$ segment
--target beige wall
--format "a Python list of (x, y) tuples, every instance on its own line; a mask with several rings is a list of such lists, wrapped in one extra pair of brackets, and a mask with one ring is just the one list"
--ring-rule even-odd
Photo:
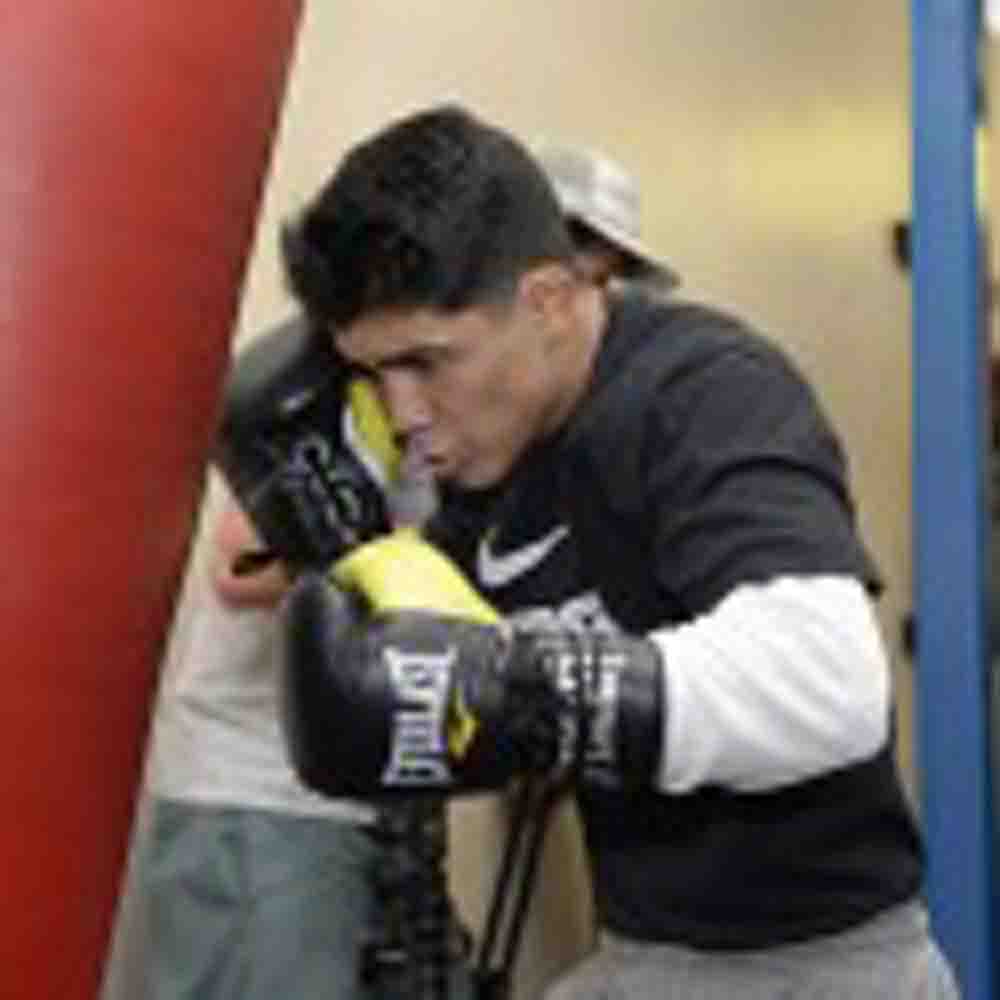
[[(686, 275), (686, 291), (738, 309), (788, 346), (810, 375), (849, 446), (865, 532), (890, 583), (884, 609), (889, 636), (896, 641), (899, 612), (907, 604), (909, 569), (909, 315), (907, 279), (894, 268), (889, 252), (888, 223), (908, 213), (908, 26), (905, 0), (705, 0), (696, 4), (660, 0), (554, 0), (499, 3), (494, 0), (311, 0), (242, 312), (241, 332), (246, 337), (286, 309), (275, 251), (276, 223), (313, 192), (348, 144), (394, 115), (445, 97), (458, 97), (526, 137), (546, 134), (594, 144), (620, 158), (638, 174), (644, 186), (646, 234)], [(550, 845), (541, 917), (534, 920), (523, 969), (524, 996), (581, 948), (587, 924), (573, 827), (563, 823)], [(494, 840), (497, 826), (482, 808), (465, 807), (456, 825), (455, 881), (467, 913), (478, 913), (486, 880), (479, 843)]]

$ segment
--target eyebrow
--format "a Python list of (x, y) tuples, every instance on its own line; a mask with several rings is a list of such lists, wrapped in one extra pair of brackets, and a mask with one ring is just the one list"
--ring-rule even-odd
[(446, 356), (454, 352), (454, 344), (449, 341), (428, 341), (423, 343), (416, 344), (396, 352), (391, 352), (371, 361), (362, 361), (345, 355), (346, 359), (351, 366), (359, 371), (373, 374), (386, 368), (403, 367), (418, 365), (425, 361), (428, 355), (437, 356)]

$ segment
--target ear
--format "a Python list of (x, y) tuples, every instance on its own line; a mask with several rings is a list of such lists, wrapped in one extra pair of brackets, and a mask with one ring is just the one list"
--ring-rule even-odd
[(546, 329), (555, 331), (572, 324), (574, 296), (578, 285), (577, 279), (568, 266), (554, 261), (536, 266), (522, 275), (518, 287), (518, 300)]

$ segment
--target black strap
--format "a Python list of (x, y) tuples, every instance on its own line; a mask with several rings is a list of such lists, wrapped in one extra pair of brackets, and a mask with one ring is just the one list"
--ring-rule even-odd
[[(477, 989), (477, 1000), (504, 1000), (509, 996), (513, 970), (523, 934), (524, 922), (534, 889), (538, 865), (553, 808), (566, 792), (565, 782), (530, 777), (523, 781), (517, 791), (513, 815), (509, 825), (501, 868), (498, 875), (474, 972)], [(521, 869), (511, 897), (511, 882), (519, 865)], [(506, 940), (500, 940), (501, 925), (506, 928)]]
[[(525, 919), (535, 886), (539, 860), (554, 808), (576, 784), (582, 775), (587, 747), (590, 741), (591, 716), (588, 692), (599, 672), (597, 659), (601, 654), (601, 640), (597, 635), (588, 643), (583, 636), (569, 635), (569, 639), (575, 643), (573, 704), (566, 708), (576, 714), (576, 741), (573, 757), (564, 770), (523, 779), (517, 790), (512, 818), (509, 826), (500, 870), (497, 877), (474, 973), (476, 977), (478, 1000), (504, 1000), (509, 996), (513, 970), (523, 934)], [(506, 940), (500, 943), (500, 929), (506, 915)], [(518, 865), (520, 870), (511, 901), (511, 883)]]

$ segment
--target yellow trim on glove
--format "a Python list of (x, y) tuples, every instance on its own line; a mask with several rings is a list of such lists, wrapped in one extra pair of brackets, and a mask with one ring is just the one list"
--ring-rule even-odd
[(351, 380), (347, 389), (348, 405), (359, 437), (383, 470), (388, 483), (397, 480), (402, 456), (397, 446), (389, 418), (370, 380), (366, 378), (359, 377)]
[(331, 578), (340, 587), (357, 593), (366, 598), (374, 614), (403, 610), (421, 610), (487, 625), (499, 624), (503, 617), (480, 596), (454, 563), (421, 537), (415, 528), (402, 528), (358, 547), (342, 558), (332, 567)]

